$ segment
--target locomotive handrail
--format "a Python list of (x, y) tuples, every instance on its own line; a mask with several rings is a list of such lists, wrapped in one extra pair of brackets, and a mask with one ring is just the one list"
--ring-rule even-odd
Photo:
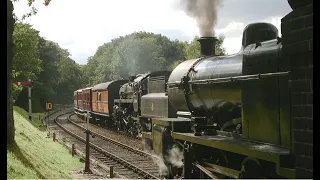
[[(286, 71), (288, 72), (282, 72), (270, 73), (260, 74), (250, 75), (238, 76), (234, 77), (220, 78), (211, 79), (199, 80), (190, 81), (187, 83), (192, 84), (203, 84), (222, 83), (226, 83), (240, 81), (261, 80), (260, 79), (273, 77), (278, 76), (285, 76), (289, 75), (290, 71)], [(172, 83), (168, 83), (169, 87), (176, 87), (181, 85), (181, 81), (176, 81)]]

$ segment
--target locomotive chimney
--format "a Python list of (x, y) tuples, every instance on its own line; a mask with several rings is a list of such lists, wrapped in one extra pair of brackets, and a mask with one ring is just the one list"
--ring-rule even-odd
[(214, 37), (202, 37), (198, 39), (198, 40), (200, 44), (200, 50), (201, 56), (213, 56), (217, 55), (215, 53), (215, 47), (217, 39)]

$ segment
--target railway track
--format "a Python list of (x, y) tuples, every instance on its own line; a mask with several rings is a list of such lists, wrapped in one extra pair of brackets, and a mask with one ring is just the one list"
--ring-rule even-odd
[[(95, 135), (107, 136), (108, 138), (119, 142), (128, 146), (139, 150), (141, 151), (145, 148), (143, 148), (142, 139), (135, 138), (125, 135), (127, 134), (117, 132), (113, 130), (106, 128), (90, 123), (89, 126), (90, 129), (95, 129)], [(85, 121), (75, 115), (70, 115), (68, 120), (72, 123), (84, 129), (85, 129), (87, 125)]]
[[(113, 131), (111, 132), (116, 133), (130, 138), (142, 141), (142, 138), (131, 134), (126, 132), (120, 131), (119, 131), (115, 128), (113, 127), (101, 126), (97, 124), (95, 124), (89, 123), (93, 126), (99, 127), (105, 129), (109, 131)], [(84, 114), (78, 113), (78, 115), (84, 117)], [(79, 117), (77, 118), (81, 119), (83, 122), (84, 120)]]
[[(108, 166), (114, 166), (114, 169), (118, 174), (127, 178), (138, 179), (145, 178), (152, 179), (160, 179), (161, 175), (159, 172), (159, 168), (155, 162), (155, 157), (150, 154), (134, 148), (122, 143), (107, 137), (94, 131), (93, 127), (91, 132), (96, 138), (90, 138), (90, 155), (95, 157)], [(80, 125), (70, 119), (71, 116), (69, 112), (58, 116), (54, 120), (57, 125), (66, 132), (70, 135), (78, 140), (80, 146), (85, 146), (85, 136), (84, 129), (86, 128), (82, 125)]]

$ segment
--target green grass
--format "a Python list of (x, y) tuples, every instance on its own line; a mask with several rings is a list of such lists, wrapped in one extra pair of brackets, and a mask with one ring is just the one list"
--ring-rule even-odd
[[(31, 124), (35, 127), (39, 129), (41, 131), (46, 131), (46, 127), (43, 123), (42, 120), (45, 116), (45, 113), (33, 113)], [(26, 111), (22, 111), (24, 112), (19, 112), (20, 114), (27, 113)], [(39, 118), (40, 116), (40, 120)]]
[(51, 179), (55, 178), (64, 179), (69, 179), (73, 177), (71, 171), (83, 167), (83, 163), (80, 162), (78, 158), (71, 156), (68, 149), (57, 142), (53, 142), (51, 138), (46, 138), (46, 132), (41, 131), (29, 121), (27, 112), (18, 107), (14, 107), (15, 133), (15, 144), (7, 146), (7, 175), (8, 179), (35, 179), (42, 178)]
[[(43, 125), (42, 119), (45, 117), (45, 113), (33, 113), (32, 116), (32, 121), (38, 126)], [(26, 112), (25, 110), (24, 112)], [(40, 120), (39, 118), (40, 116)]]

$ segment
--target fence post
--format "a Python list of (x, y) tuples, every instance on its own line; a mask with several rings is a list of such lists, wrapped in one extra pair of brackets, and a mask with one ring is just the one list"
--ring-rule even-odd
[(113, 166), (111, 164), (110, 168), (109, 173), (110, 178), (113, 178), (114, 177), (113, 170)]
[(75, 152), (75, 146), (76, 145), (72, 144), (72, 156), (74, 156)]
[(56, 139), (56, 135), (54, 131), (53, 133), (53, 139), (54, 143)]

